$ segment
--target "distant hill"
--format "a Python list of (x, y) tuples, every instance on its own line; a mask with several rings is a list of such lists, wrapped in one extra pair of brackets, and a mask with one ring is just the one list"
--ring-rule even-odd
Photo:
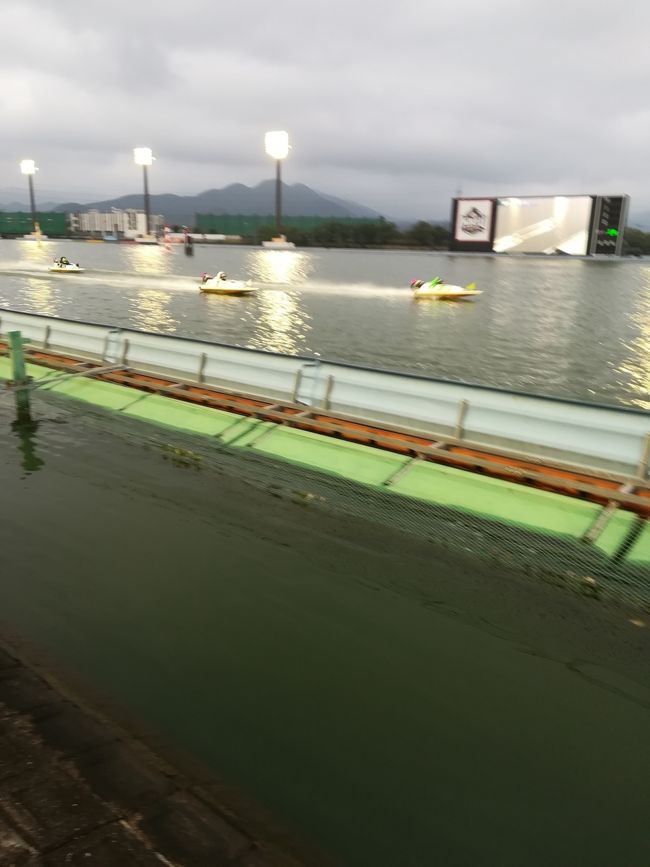
[[(36, 190), (36, 206), (38, 211), (49, 211), (54, 210), (63, 202), (69, 199), (71, 195), (75, 195), (87, 201), (96, 199), (101, 193), (94, 191), (81, 192), (77, 190), (73, 193), (55, 187), (43, 186), (37, 177)], [(0, 210), (5, 212), (30, 211), (27, 184), (23, 185), (0, 187)]]
[[(11, 201), (4, 203), (0, 202), (0, 211), (9, 212), (24, 212), (26, 213), (30, 211), (30, 206), (27, 202)], [(52, 202), (40, 202), (36, 201), (36, 207), (38, 211), (45, 212), (57, 210), (58, 203)]]
[[(316, 192), (316, 195), (320, 196), (324, 199), (334, 204), (349, 210), (352, 207), (356, 213), (350, 214), (350, 216), (359, 217), (366, 217), (374, 219), (378, 218), (380, 214), (372, 209), (344, 199), (330, 195), (325, 194), (311, 190), (307, 187), (303, 189), (308, 190), (312, 193)], [(303, 185), (295, 185), (299, 186)]]
[[(151, 194), (151, 212), (163, 214), (170, 224), (193, 225), (196, 213), (206, 214), (273, 215), (275, 210), (275, 180), (267, 180), (253, 187), (237, 183), (218, 189), (211, 189), (194, 196), (181, 196), (173, 194)], [(285, 216), (362, 217), (376, 218), (380, 216), (377, 212), (356, 203), (319, 193), (302, 184), (282, 184), (282, 211)], [(125, 195), (114, 199), (83, 204), (71, 202), (56, 206), (55, 210), (61, 212), (83, 212), (93, 209), (107, 211), (113, 208), (125, 209), (130, 208), (140, 209), (144, 206), (142, 193)]]

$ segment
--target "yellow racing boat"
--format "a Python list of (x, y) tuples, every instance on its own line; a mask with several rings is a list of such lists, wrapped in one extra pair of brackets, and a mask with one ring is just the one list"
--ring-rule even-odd
[(481, 290), (476, 290), (476, 284), (473, 282), (464, 287), (447, 283), (436, 277), (429, 281), (413, 280), (410, 283), (414, 298), (419, 299), (450, 300), (450, 301), (469, 300), (473, 300), (481, 294)]

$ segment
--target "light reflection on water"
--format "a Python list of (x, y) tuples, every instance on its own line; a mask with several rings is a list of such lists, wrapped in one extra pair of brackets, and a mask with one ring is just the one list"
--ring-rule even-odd
[(128, 270), (141, 274), (161, 274), (173, 272), (174, 252), (169, 251), (161, 245), (134, 244), (122, 245), (121, 250)]
[[(60, 290), (58, 285), (51, 279), (40, 278), (29, 276), (25, 281), (28, 298), (32, 306), (33, 310), (45, 315), (54, 316), (59, 312), (60, 302)], [(67, 279), (61, 275), (61, 279)]]
[(20, 249), (21, 259), (30, 264), (45, 264), (49, 266), (55, 257), (53, 253), (53, 245), (47, 242), (35, 242), (25, 241), (20, 244)]
[(650, 268), (643, 268), (642, 275), (645, 286), (645, 291), (636, 293), (634, 309), (630, 316), (631, 321), (636, 325), (639, 333), (626, 345), (629, 355), (623, 360), (618, 369), (627, 379), (627, 384), (637, 395), (632, 398), (632, 403), (644, 409), (650, 409)]
[(177, 323), (171, 314), (169, 308), (171, 297), (169, 292), (157, 289), (147, 288), (141, 288), (131, 303), (131, 309), (135, 327), (140, 330), (162, 332), (173, 332)]
[(247, 343), (249, 347), (290, 354), (300, 354), (306, 350), (305, 342), (307, 333), (310, 329), (309, 316), (300, 304), (300, 296), (294, 292), (282, 290), (267, 290), (258, 294), (257, 299), (258, 305), (254, 333)]
[(312, 273), (314, 269), (314, 259), (301, 251), (262, 249), (253, 251), (248, 255), (247, 268), (253, 280), (257, 280), (266, 283), (289, 284), (296, 284), (304, 282)]

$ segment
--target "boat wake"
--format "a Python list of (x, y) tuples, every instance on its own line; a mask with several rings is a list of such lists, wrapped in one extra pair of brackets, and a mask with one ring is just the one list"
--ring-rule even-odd
[[(126, 290), (140, 290), (144, 288), (173, 292), (198, 292), (200, 277), (153, 271), (149, 273), (90, 268), (77, 275), (68, 273), (66, 282), (81, 282), (94, 288), (102, 287)], [(369, 282), (304, 281), (290, 284), (260, 280), (256, 278), (254, 282), (261, 290), (288, 292), (292, 294), (317, 294), (363, 298), (402, 298), (411, 296), (408, 286), (385, 285)], [(50, 272), (51, 261), (34, 263), (27, 263), (23, 261), (0, 261), (0, 275), (28, 279), (38, 278), (60, 280), (60, 275)], [(241, 279), (253, 279), (251, 275), (243, 273)]]
[[(146, 288), (175, 291), (196, 291), (198, 286), (198, 278), (183, 275), (159, 273), (145, 273), (92, 269), (78, 274), (78, 278), (74, 273), (67, 274), (66, 283), (78, 282), (95, 287), (112, 287), (120, 289), (139, 289)], [(34, 278), (50, 279), (54, 281), (60, 279), (60, 275), (50, 271), (51, 262), (40, 264), (27, 264), (23, 262), (1, 262), (0, 267), (0, 275), (27, 279)]]
[(375, 297), (384, 299), (392, 297), (396, 298), (410, 296), (409, 286), (389, 285), (383, 285), (370, 282), (344, 283), (338, 283), (326, 281), (306, 282), (295, 288), (308, 293), (365, 298)]
[(147, 288), (163, 291), (167, 290), (171, 292), (184, 291), (197, 292), (199, 281), (198, 277), (174, 274), (156, 273), (144, 273), (93, 269), (84, 274), (85, 282), (95, 286), (105, 286), (120, 289), (132, 289), (136, 290)]

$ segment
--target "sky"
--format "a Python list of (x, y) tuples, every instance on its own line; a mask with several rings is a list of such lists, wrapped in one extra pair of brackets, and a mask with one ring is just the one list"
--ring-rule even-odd
[(454, 3), (431, 0), (327, 0), (248, 0), (244, 3), (194, 0), (180, 2), (63, 0), (2, 0), (0, 38), (0, 190), (23, 185), (17, 163), (26, 156), (38, 161), (37, 190), (41, 198), (89, 200), (140, 191), (141, 179), (132, 159), (133, 146), (151, 146), (157, 158), (151, 173), (151, 192), (190, 194), (236, 182), (255, 184), (274, 175), (262, 143), (266, 129), (287, 129), (293, 146), (283, 168), (283, 180), (362, 203), (393, 219), (446, 218), (452, 195), (528, 195), (536, 193), (629, 193), (634, 213), (650, 209), (650, 186), (646, 182), (650, 152), (647, 34), (650, 30), (650, 5), (644, 0), (545, 0), (464, 0)]

